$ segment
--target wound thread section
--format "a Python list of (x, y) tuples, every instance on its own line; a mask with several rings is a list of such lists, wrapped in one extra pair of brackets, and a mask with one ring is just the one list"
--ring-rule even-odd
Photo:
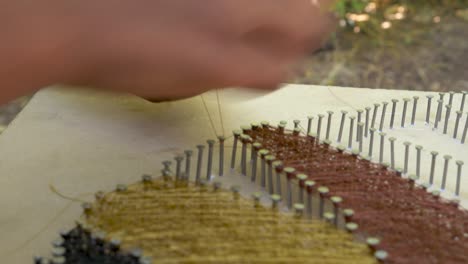
[(104, 231), (109, 238), (117, 238), (121, 240), (123, 249), (141, 248), (146, 256), (150, 257), (157, 263), (337, 263), (375, 263), (370, 250), (366, 245), (355, 241), (352, 235), (323, 222), (300, 219), (254, 203), (229, 191), (221, 189), (214, 190), (212, 186), (199, 186), (183, 182), (175, 182), (166, 178), (166, 181), (159, 179), (133, 185), (123, 192), (112, 192), (95, 202), (86, 216), (86, 222), (94, 228)]
[(261, 144), (263, 148), (267, 149), (287, 166), (295, 168), (299, 172), (305, 173), (320, 186), (327, 186), (330, 190), (330, 196), (336, 195), (343, 198), (343, 208), (352, 208), (355, 212), (352, 221), (359, 224), (358, 234), (366, 236), (376, 236), (382, 239), (380, 247), (389, 253), (388, 263), (468, 263), (468, 214), (466, 210), (462, 210), (438, 197), (432, 195), (408, 180), (382, 166), (336, 150), (324, 144), (317, 144), (315, 138), (281, 133), (276, 128), (266, 127), (247, 132), (253, 141)]

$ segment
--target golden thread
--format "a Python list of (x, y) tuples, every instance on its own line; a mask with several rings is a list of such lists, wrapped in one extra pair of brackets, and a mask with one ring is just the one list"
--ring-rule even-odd
[[(88, 202), (77, 197), (74, 197), (68, 196), (60, 192), (53, 184), (49, 184), (49, 188), (51, 192), (64, 199), (73, 202), (78, 202), (83, 203)], [(88, 195), (90, 194), (83, 194), (79, 195), (82, 196)]]
[(87, 215), (87, 222), (92, 226), (107, 233), (109, 238), (117, 238), (121, 240), (123, 249), (141, 248), (146, 256), (150, 256), (158, 263), (330, 263), (376, 263), (366, 245), (355, 242), (351, 235), (324, 222), (299, 219), (262, 206), (255, 207), (253, 202), (241, 197), (236, 200), (231, 192), (221, 189), (214, 191), (212, 185), (201, 188), (192, 184), (183, 184), (158, 179), (150, 183), (140, 183), (130, 186), (126, 192), (113, 192), (106, 194), (104, 198), (93, 205), (92, 212)]

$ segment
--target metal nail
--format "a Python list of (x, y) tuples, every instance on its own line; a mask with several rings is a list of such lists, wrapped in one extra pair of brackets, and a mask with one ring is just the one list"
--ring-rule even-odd
[(346, 223), (345, 227), (346, 229), (349, 233), (354, 233), (358, 228), (358, 224), (357, 224), (353, 222), (348, 222), (350, 223)]
[(307, 194), (307, 203), (306, 201), (307, 209), (307, 215), (310, 217), (308, 218), (312, 218), (313, 212), (313, 203), (312, 199), (313, 189), (315, 185), (315, 182), (313, 181), (309, 180), (305, 182), (305, 183)]
[(444, 106), (446, 107), (446, 111), (445, 120), (443, 132), (445, 134), (447, 134), (448, 126), (450, 115), (451, 106), (449, 105)]
[(384, 123), (388, 102), (382, 102), (383, 107), (381, 117), (379, 129), (381, 131), (383, 131)]
[(275, 159), (275, 156), (269, 155), (265, 157), (265, 160), (268, 166), (268, 180), (269, 194), (274, 194), (274, 190), (273, 175), (273, 164), (272, 164)]
[(181, 180), (181, 169), (182, 161), (184, 160), (184, 156), (180, 155), (179, 155), (175, 157), (176, 165), (176, 180)]
[[(220, 136), (218, 137), (219, 143), (219, 166), (218, 170), (219, 172), (219, 176), (223, 176), (224, 174), (224, 146), (225, 138), (224, 136)], [(255, 127), (257, 128), (258, 126), (256, 125)], [(188, 165), (188, 166), (189, 167), (191, 165)], [(189, 175), (186, 176), (189, 177)], [(189, 161), (187, 162), (189, 163)]]
[(233, 147), (231, 159), (231, 169), (234, 169), (235, 167), (236, 159), (237, 147), (239, 138), (241, 134), (241, 131), (237, 130), (234, 130), (233, 132), (234, 138), (233, 143)]
[(252, 196), (252, 197), (254, 201), (254, 207), (256, 207), (256, 208), (260, 207), (260, 202), (262, 195), (262, 193), (260, 192), (255, 192)]
[(297, 174), (298, 186), (299, 184), (298, 199), (299, 203), (304, 203), (304, 194), (305, 182), (307, 179), (308, 178), (307, 175), (300, 173), (302, 174)]
[(428, 125), (430, 121), (431, 105), (433, 96), (432, 95), (428, 95), (426, 96), (427, 98), (427, 103), (426, 118), (426, 122)]
[(350, 222), (354, 219), (352, 219), (354, 215), (354, 210), (347, 208), (348, 209), (344, 209), (343, 212), (344, 219), (346, 223)]
[(397, 104), (400, 101), (396, 99), (392, 99), (392, 112), (390, 122), (390, 129), (393, 129), (395, 117), (395, 115)]
[[(357, 123), (361, 123), (362, 121), (362, 115), (364, 111), (365, 110), (359, 109), (357, 111)], [(359, 141), (359, 126), (358, 128), (358, 133), (356, 135), (356, 141)]]
[(261, 187), (265, 188), (266, 186), (266, 163), (265, 158), (269, 153), (269, 151), (265, 149), (263, 149), (259, 151), (260, 156), (261, 168)]
[(431, 154), (431, 164), (430, 173), (430, 177), (429, 181), (430, 185), (433, 185), (434, 181), (435, 170), (436, 162), (437, 155), (440, 154), (436, 151), (432, 151)]
[(280, 161), (274, 161), (272, 165), (276, 172), (276, 193), (280, 195), (282, 194), (281, 178), (281, 174), (283, 170), (283, 163)]
[(423, 148), (422, 146), (419, 145), (415, 146), (415, 147), (417, 151), (416, 169), (416, 175), (419, 179), (421, 176), (420, 172), (421, 158), (421, 152)]
[(448, 170), (449, 162), (452, 158), (452, 156), (448, 155), (446, 155), (442, 158), (444, 158), (444, 162), (443, 175), (441, 187), (442, 190), (445, 190), (446, 185), (446, 181)]
[(460, 186), (462, 171), (462, 167), (464, 164), (464, 162), (460, 160), (458, 161), (456, 161), (457, 169), (457, 175), (456, 188), (455, 192), (456, 196), (459, 196), (460, 194)]
[(364, 123), (360, 122), (358, 124), (359, 130), (358, 128), (359, 134), (359, 152), (362, 153), (363, 149), (364, 133)]
[(186, 159), (185, 168), (185, 176), (187, 181), (189, 181), (190, 177), (191, 167), (191, 158), (193, 154), (193, 151), (191, 150), (187, 150), (183, 153), (185, 153), (185, 161)]
[(297, 203), (295, 204), (294, 205), (295, 217), (301, 219), (299, 218), (303, 218), (304, 214), (304, 205), (301, 203)]
[(454, 91), (450, 91), (449, 94), (449, 105), (452, 105), (453, 103), (453, 99), (455, 92)]
[(200, 182), (201, 174), (202, 165), (203, 153), (205, 146), (203, 145), (197, 145), (198, 153), (197, 165), (196, 174), (196, 183), (198, 183)]
[(241, 148), (241, 174), (245, 176), (247, 175), (247, 152), (248, 136), (242, 134), (240, 140), (242, 145)]
[(395, 168), (395, 144), (396, 138), (394, 137), (390, 137), (389, 139), (390, 143), (391, 155), (391, 169), (394, 170)]
[(206, 177), (207, 181), (209, 181), (211, 177), (212, 173), (212, 169), (213, 155), (213, 150), (215, 142), (215, 140), (207, 140), (208, 146), (208, 160), (207, 169), (207, 173)]
[(162, 170), (167, 171), (171, 171), (171, 167), (172, 163), (171, 161), (163, 161), (162, 163), (164, 167), (164, 169)]
[(340, 197), (338, 196), (334, 196), (330, 198), (330, 199), (334, 207), (334, 213), (335, 217), (334, 222), (335, 226), (338, 227), (339, 213), (339, 206), (342, 202), (344, 200)]
[(342, 114), (341, 119), (339, 131), (338, 137), (337, 141), (340, 142), (341, 142), (343, 131), (346, 115), (349, 112), (342, 110), (344, 111), (341, 111)]
[(378, 109), (380, 106), (381, 105), (377, 103), (375, 104), (374, 105), (374, 109), (372, 117), (371, 127), (374, 128), (375, 128), (376, 117), (377, 115)]
[(438, 105), (437, 109), (436, 118), (434, 124), (434, 128), (437, 129), (438, 127), (438, 125), (441, 119), (442, 112), (442, 108), (443, 100), (438, 100)]
[(369, 248), (374, 252), (377, 250), (377, 247), (380, 243), (380, 239), (374, 237), (370, 237), (366, 239), (366, 242)]
[(439, 92), (439, 100), (444, 100), (445, 93), (441, 92)]
[(320, 200), (319, 201), (319, 216), (322, 220), (323, 219), (324, 211), (324, 207), (325, 199), (329, 192), (329, 189), (326, 187), (323, 186), (318, 188), (319, 196)]
[(381, 263), (384, 263), (388, 258), (388, 253), (386, 251), (382, 250), (378, 250), (374, 253), (374, 257)]
[[(152, 179), (152, 176), (150, 175), (145, 174), (143, 175), (142, 176), (142, 181), (144, 184), (148, 184), (151, 183)], [(101, 199), (98, 200), (102, 200), (103, 196), (102, 195)], [(100, 192), (96, 193), (96, 196), (98, 193)], [(101, 194), (104, 195), (104, 193)], [(96, 197), (97, 199), (97, 196)]]
[(336, 215), (330, 212), (325, 212), (327, 213), (324, 213), (323, 217), (327, 223), (332, 224), (336, 221), (337, 218)]
[(468, 114), (467, 112), (467, 117), (465, 123), (465, 125), (461, 141), (462, 144), (464, 144), (467, 136), (468, 128)]
[(409, 148), (411, 144), (411, 143), (406, 141), (406, 142), (403, 143), (405, 147), (404, 163), (404, 167), (403, 171), (405, 174), (408, 173), (409, 156)]
[(260, 125), (260, 124), (253, 122), (255, 123), (251, 123), (252, 130), (257, 131), (259, 129)]
[(370, 128), (370, 137), (369, 148), (369, 152), (368, 156), (371, 158), (372, 158), (373, 150), (374, 139), (374, 135), (376, 130), (375, 128)]
[(413, 99), (413, 108), (411, 121), (411, 125), (415, 125), (416, 114), (417, 110), (417, 105), (419, 98), (418, 96), (414, 96)]
[(348, 143), (348, 148), (352, 148), (353, 139), (354, 125), (354, 121), (356, 118), (355, 116), (351, 116), (349, 117), (350, 121), (350, 127)]
[(380, 141), (379, 158), (379, 163), (383, 163), (384, 147), (385, 143), (385, 139), (386, 133), (382, 132), (380, 134)]
[(307, 117), (308, 119), (307, 134), (311, 133), (312, 129), (312, 123), (314, 118), (313, 116), (309, 116)]
[(274, 210), (278, 210), (279, 206), (279, 204), (281, 201), (281, 196), (276, 194), (272, 195), (271, 194), (270, 198), (272, 202), (272, 209)]
[(292, 207), (292, 184), (291, 182), (292, 180), (295, 176), (295, 169), (290, 167), (287, 167), (283, 169), (286, 174), (287, 178), (287, 205), (290, 210)]
[(326, 139), (329, 140), (330, 134), (331, 124), (332, 120), (332, 116), (334, 113), (333, 111), (329, 111), (327, 112), (328, 114), (328, 119), (326, 133)]
[(280, 123), (277, 127), (278, 133), (280, 134), (284, 134), (285, 129), (286, 125), (281, 123), (280, 121)]
[(261, 147), (261, 144), (257, 142), (252, 145), (253, 154), (252, 155), (252, 165), (251, 180), (252, 182), (256, 182), (257, 169), (258, 157), (259, 153), (258, 153)]
[(403, 129), (405, 126), (406, 116), (407, 106), (409, 101), (410, 103), (410, 99), (408, 98), (404, 98), (403, 100), (404, 102), (402, 115), (401, 126)]
[(127, 190), (127, 185), (123, 184), (117, 184), (117, 186), (116, 191), (119, 192), (126, 192)]
[(458, 134), (458, 130), (460, 121), (461, 118), (463, 113), (461, 112), (463, 111), (456, 111), (456, 118), (455, 127), (454, 129), (453, 138), (456, 139)]
[(251, 126), (241, 126), (241, 130), (243, 134), (246, 134), (253, 129), (252, 128)]
[(299, 120), (295, 120), (293, 121), (294, 125), (294, 128), (299, 128), (300, 124), (301, 121)]
[(468, 93), (467, 91), (462, 91), (462, 98), (460, 107), (460, 111), (462, 111), (463, 113), (465, 104), (466, 98), (466, 96)]
[(368, 137), (370, 118), (370, 112), (371, 108), (369, 107), (365, 107), (365, 132), (364, 130), (365, 137)]
[(321, 130), (322, 120), (324, 117), (324, 115), (320, 114), (318, 116), (319, 121), (318, 119), (317, 134), (317, 142), (321, 141), (320, 140), (320, 136)]

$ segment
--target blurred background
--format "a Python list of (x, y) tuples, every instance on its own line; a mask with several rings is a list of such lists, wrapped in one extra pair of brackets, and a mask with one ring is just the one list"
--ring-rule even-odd
[[(338, 0), (335, 9), (339, 22), (336, 29), (320, 50), (310, 55), (292, 83), (356, 87), (435, 91), (455, 91), (468, 90), (468, 0)], [(30, 97), (23, 97), (0, 107), (0, 134), (28, 101)]]

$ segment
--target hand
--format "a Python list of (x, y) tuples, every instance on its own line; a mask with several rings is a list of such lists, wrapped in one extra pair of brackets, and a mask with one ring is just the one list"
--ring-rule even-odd
[(102, 0), (49, 0), (37, 1), (17, 0), (39, 6), (34, 2), (40, 2), (41, 8), (30, 7), (29, 12), (43, 12), (42, 16), (33, 16), (38, 19), (36, 33), (42, 36), (41, 40), (55, 41), (53, 50), (43, 53), (57, 59), (51, 68), (60, 71), (60, 64), (64, 68), (62, 74), (56, 75), (59, 79), (50, 81), (90, 86), (131, 93), (147, 98), (168, 99), (192, 96), (210, 89), (231, 86), (241, 86), (271, 89), (287, 78), (292, 66), (309, 51), (318, 47), (331, 26), (330, 16), (325, 9), (320, 9), (309, 0)]

